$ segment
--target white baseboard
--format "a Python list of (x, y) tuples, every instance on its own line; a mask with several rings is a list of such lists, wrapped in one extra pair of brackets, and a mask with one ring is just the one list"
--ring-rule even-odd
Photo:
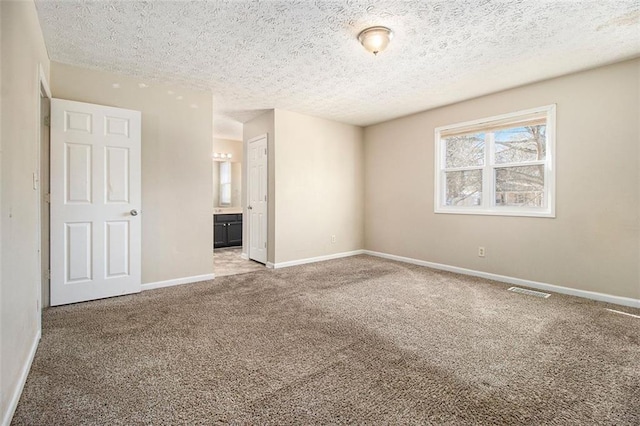
[(276, 268), (275, 267), (274, 263), (270, 262), (268, 262), (265, 264), (267, 268), (272, 269)]
[(353, 251), (345, 252), (322, 256), (315, 257), (283, 262), (277, 263), (272, 263), (268, 262), (267, 267), (276, 269), (294, 266), (323, 261), (341, 258), (363, 254), (364, 254), (365, 250), (357, 250)]
[(363, 250), (364, 254), (432, 268), (466, 275), (475, 276), (492, 280), (543, 290), (585, 298), (629, 307), (640, 308), (640, 299), (636, 299), (583, 290), (523, 279), (490, 273), (426, 261), (400, 256), (367, 250)]
[(248, 254), (243, 252), (244, 253), (241, 253), (240, 257), (242, 258), (240, 259), (249, 260)]
[(181, 278), (163, 281), (161, 281), (143, 284), (141, 286), (142, 291), (161, 288), (179, 285), (211, 280), (215, 278), (215, 274), (207, 274), (195, 276)]
[(17, 386), (14, 390), (8, 407), (6, 413), (4, 413), (2, 423), (3, 426), (9, 426), (13, 417), (23, 390), (39, 343), (41, 336), (41, 331), (38, 330), (34, 338), (26, 360), (22, 368)]

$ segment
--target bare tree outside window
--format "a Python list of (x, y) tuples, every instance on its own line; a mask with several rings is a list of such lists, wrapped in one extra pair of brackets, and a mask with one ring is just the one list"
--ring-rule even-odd
[(481, 204), (482, 196), (482, 170), (467, 170), (465, 171), (454, 171), (446, 173), (446, 192), (447, 196), (446, 201), (447, 205), (466, 206), (477, 206)]
[(446, 204), (457, 206), (476, 206), (480, 205), (482, 197), (482, 170), (485, 160), (485, 133), (472, 134), (474, 135), (454, 136), (446, 139), (445, 160), (446, 167), (451, 170), (446, 172)]
[[(495, 203), (499, 206), (523, 206), (540, 207), (544, 205), (544, 169), (543, 165), (512, 166), (495, 169)], [(546, 125), (517, 127), (506, 129), (495, 132), (495, 164), (513, 164), (526, 163), (534, 161), (544, 161), (546, 154)]]
[(446, 159), (445, 163), (447, 168), (454, 168), (476, 166), (483, 166), (485, 158), (485, 133), (478, 133), (478, 134), (459, 136), (453, 136), (446, 139)]

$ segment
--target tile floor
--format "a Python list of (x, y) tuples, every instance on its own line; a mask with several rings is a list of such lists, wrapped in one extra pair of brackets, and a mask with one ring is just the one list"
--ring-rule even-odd
[(263, 264), (250, 260), (241, 259), (242, 247), (232, 247), (230, 248), (214, 249), (214, 272), (216, 277), (239, 274), (262, 270), (266, 267)]

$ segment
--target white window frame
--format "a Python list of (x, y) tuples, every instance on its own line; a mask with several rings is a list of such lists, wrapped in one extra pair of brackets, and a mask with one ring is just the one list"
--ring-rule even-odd
[[(511, 216), (544, 217), (555, 218), (555, 151), (556, 129), (556, 104), (545, 106), (435, 128), (435, 164), (434, 213)], [(482, 201), (480, 206), (446, 206), (445, 143), (442, 135), (458, 132), (481, 132), (485, 129), (497, 125), (514, 125), (525, 124), (534, 116), (546, 117), (546, 151), (545, 160), (516, 163), (506, 163), (494, 164), (494, 143), (485, 146), (485, 161), (483, 166), (458, 168), (455, 170), (463, 170), (482, 169)], [(528, 165), (544, 165), (544, 206), (540, 207), (510, 206), (495, 206), (495, 169), (512, 166), (526, 166)]]

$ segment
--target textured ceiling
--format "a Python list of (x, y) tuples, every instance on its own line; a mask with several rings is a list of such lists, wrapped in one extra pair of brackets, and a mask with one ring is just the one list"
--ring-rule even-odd
[[(359, 125), (366, 125), (535, 81), (640, 55), (640, 0), (561, 1), (531, 0), (366, 1), (358, 0), (323, 1), (288, 0), (260, 1), (249, 0), (196, 2), (174, 1), (35, 1), (50, 56), (53, 61), (136, 76), (146, 82), (163, 81), (212, 90), (221, 127), (237, 132), (240, 127), (227, 120), (245, 121), (265, 109), (279, 108)], [(360, 46), (356, 38), (360, 30), (373, 24), (391, 27), (395, 36), (388, 49), (375, 57)]]

